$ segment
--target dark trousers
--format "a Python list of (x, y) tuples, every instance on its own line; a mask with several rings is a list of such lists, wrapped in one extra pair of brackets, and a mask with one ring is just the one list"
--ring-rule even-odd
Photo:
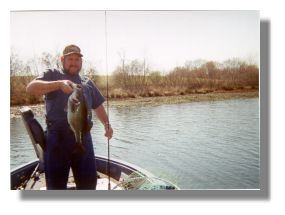
[(83, 140), (85, 151), (83, 152), (78, 150), (73, 132), (71, 130), (67, 122), (57, 122), (55, 123), (48, 123), (46, 137), (46, 145), (44, 155), (45, 175), (47, 187), (48, 190), (62, 189), (66, 189), (69, 175), (70, 167), (72, 170), (73, 174), (76, 185), (76, 189), (92, 190), (96, 189), (97, 177), (94, 152), (92, 140), (91, 136), (89, 132), (84, 135)]

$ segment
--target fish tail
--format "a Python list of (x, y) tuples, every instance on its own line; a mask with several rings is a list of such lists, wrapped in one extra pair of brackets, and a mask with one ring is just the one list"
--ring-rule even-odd
[(83, 133), (82, 132), (78, 132), (78, 136), (77, 147), (78, 148), (80, 152), (84, 153), (85, 152), (85, 148), (83, 142)]
[(84, 139), (83, 137), (84, 133), (80, 131), (74, 130), (73, 129), (75, 138), (76, 145), (73, 153), (78, 153), (76, 152), (83, 153), (86, 151), (86, 150), (84, 146)]
[(84, 153), (86, 151), (84, 146), (82, 144), (78, 144), (77, 147), (79, 151), (79, 152)]
[(73, 153), (77, 154), (81, 154), (85, 153), (86, 150), (84, 146), (79, 144), (76, 144), (76, 146), (74, 150), (73, 149)]

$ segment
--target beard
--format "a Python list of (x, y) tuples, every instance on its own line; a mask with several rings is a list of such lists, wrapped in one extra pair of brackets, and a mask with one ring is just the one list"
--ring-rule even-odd
[(80, 67), (82, 66), (78, 67), (71, 66), (67, 68), (65, 67), (63, 67), (64, 72), (71, 75), (75, 75), (79, 74), (80, 71), (82, 67)]

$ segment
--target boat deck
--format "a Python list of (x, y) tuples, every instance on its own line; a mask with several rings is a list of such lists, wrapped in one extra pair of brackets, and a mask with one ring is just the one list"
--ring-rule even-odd
[[(25, 189), (32, 190), (46, 190), (45, 174), (43, 173), (36, 177), (37, 179), (38, 180), (31, 179), (27, 184)], [(109, 181), (107, 176), (101, 173), (98, 173), (97, 183), (96, 190), (108, 190), (108, 181)], [(67, 189), (71, 190), (75, 190), (76, 189), (76, 185), (73, 176), (72, 171), (70, 171), (70, 172), (67, 185)], [(111, 190), (123, 190), (123, 188), (118, 186), (119, 182), (111, 178), (110, 180), (110, 184)]]

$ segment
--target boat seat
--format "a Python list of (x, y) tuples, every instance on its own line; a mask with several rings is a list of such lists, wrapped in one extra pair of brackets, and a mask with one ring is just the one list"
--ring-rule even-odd
[(43, 152), (45, 148), (46, 141), (45, 140), (45, 134), (43, 129), (41, 125), (38, 121), (34, 116), (34, 114), (30, 108), (28, 107), (24, 107), (20, 109), (20, 112), (26, 128), (30, 137), (36, 153), (40, 161), (40, 166), (44, 167), (43, 166)]
[(23, 119), (27, 124), (31, 132), (31, 134), (35, 141), (35, 143), (40, 145), (43, 150), (45, 149), (45, 136), (44, 131), (41, 125), (35, 117), (34, 119), (34, 115), (31, 109), (27, 107), (25, 107), (20, 110)]

